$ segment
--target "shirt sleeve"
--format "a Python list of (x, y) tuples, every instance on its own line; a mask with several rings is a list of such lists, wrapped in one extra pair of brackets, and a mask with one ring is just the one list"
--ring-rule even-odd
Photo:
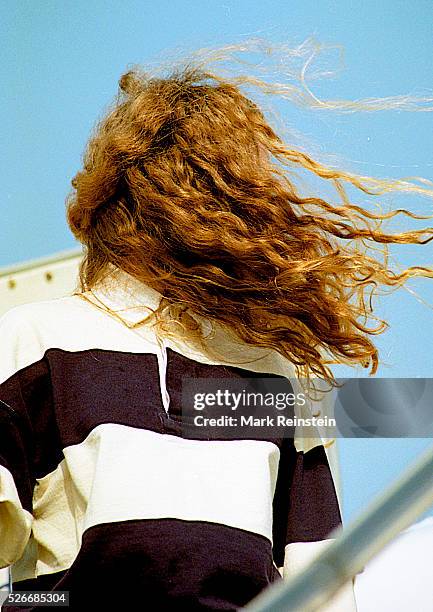
[(30, 419), (26, 409), (20, 382), (22, 351), (25, 347), (22, 336), (25, 328), (25, 322), (21, 326), (14, 308), (0, 317), (0, 568), (9, 566), (21, 557), (29, 539), (33, 523), (32, 506), (33, 489), (35, 483), (32, 472), (32, 428)]
[[(282, 573), (283, 578), (290, 578), (332, 542), (330, 535), (333, 530), (342, 525), (339, 502), (324, 446), (320, 445), (314, 447), (307, 452), (297, 451), (291, 438), (283, 439), (280, 451), (280, 459), (273, 505), (273, 549), (274, 561)], [(322, 612), (357, 612), (352, 581), (340, 590)]]

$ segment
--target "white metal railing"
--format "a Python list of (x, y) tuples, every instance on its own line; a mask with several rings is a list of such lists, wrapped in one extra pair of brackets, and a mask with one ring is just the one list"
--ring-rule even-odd
[(78, 279), (78, 269), (83, 253), (82, 249), (71, 249), (48, 256), (23, 262), (9, 266), (0, 267), (0, 316), (13, 307), (33, 301), (54, 299), (71, 293), (76, 287)]
[(373, 501), (362, 515), (347, 527), (336, 530), (329, 536), (337, 538), (332, 543), (298, 574), (291, 579), (277, 582), (261, 593), (243, 609), (247, 612), (313, 612), (318, 610), (345, 584), (361, 571), (367, 562), (385, 546), (392, 538), (409, 525), (433, 504), (433, 445), (413, 464), (404, 472), (402, 476), (381, 495)]
[(39, 268), (53, 263), (62, 262), (82, 256), (82, 247), (78, 247), (61, 251), (50, 255), (23, 261), (19, 263), (3, 266), (0, 267), (0, 277), (14, 274), (30, 270), (34, 268)]

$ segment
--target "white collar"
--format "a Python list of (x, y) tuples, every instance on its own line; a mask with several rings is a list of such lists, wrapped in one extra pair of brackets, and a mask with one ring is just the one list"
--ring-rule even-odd
[(91, 293), (106, 306), (115, 311), (121, 318), (129, 323), (136, 323), (140, 321), (157, 309), (163, 296), (159, 292), (120, 268), (110, 263), (108, 273), (92, 289)]

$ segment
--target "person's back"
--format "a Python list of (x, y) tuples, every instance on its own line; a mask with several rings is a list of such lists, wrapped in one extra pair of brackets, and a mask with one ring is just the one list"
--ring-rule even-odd
[[(182, 383), (185, 378), (237, 379), (278, 369), (277, 353), (245, 347), (241, 351), (245, 361), (255, 353), (253, 361), (237, 367), (223, 365), (173, 339), (160, 343), (150, 326), (132, 327), (146, 309), (158, 306), (158, 294), (119, 270), (114, 284), (91, 291), (85, 300), (76, 295), (18, 306), (1, 317), (2, 363), (0, 390), (3, 442), (15, 449), (2, 468), (9, 495), (10, 529), (0, 545), (1, 558), (12, 563), (13, 591), (70, 591), (70, 609), (111, 602), (150, 603), (158, 610), (236, 610), (281, 576), (276, 564), (283, 567), (285, 547), (309, 541), (314, 549), (341, 521), (337, 496), (323, 446), (318, 445), (305, 456), (287, 439), (228, 439), (215, 428), (208, 430), (209, 439), (191, 439), (182, 423)], [(101, 303), (122, 315), (123, 322), (101, 309)]]

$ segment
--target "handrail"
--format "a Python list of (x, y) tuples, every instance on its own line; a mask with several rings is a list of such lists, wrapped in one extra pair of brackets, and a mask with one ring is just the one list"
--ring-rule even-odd
[(433, 504), (433, 445), (395, 481), (382, 495), (378, 496), (356, 520), (347, 527), (334, 530), (329, 538), (337, 538), (307, 566), (293, 578), (277, 582), (263, 591), (243, 609), (247, 612), (313, 612), (320, 609), (342, 586), (363, 569), (366, 563), (403, 529), (407, 527)]

